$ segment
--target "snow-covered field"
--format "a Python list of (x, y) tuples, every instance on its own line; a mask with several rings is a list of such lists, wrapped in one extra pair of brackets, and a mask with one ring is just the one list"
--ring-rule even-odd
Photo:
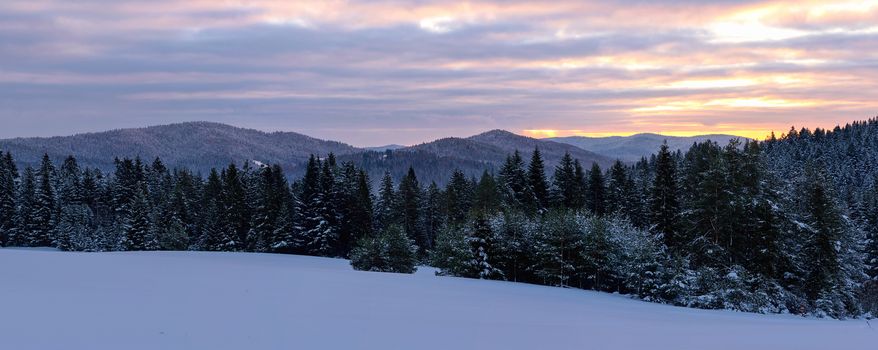
[(345, 260), (266, 254), (171, 252), (102, 253), (68, 253), (52, 251), (0, 249), (0, 348), (5, 349), (501, 349), (870, 349), (878, 347), (878, 333), (863, 320), (843, 321), (807, 319), (788, 315), (759, 315), (720, 311), (696, 310), (653, 304), (601, 293), (500, 282), (436, 277), (429, 270), (410, 275), (354, 272)]

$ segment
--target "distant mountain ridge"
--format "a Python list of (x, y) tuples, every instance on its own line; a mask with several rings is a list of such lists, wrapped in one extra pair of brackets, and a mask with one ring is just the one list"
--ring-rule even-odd
[[(527, 162), (534, 148), (539, 148), (544, 157), (549, 175), (564, 153), (568, 152), (586, 167), (595, 162), (606, 169), (617, 157), (628, 162), (653, 153), (666, 138), (673, 149), (686, 147), (699, 138), (677, 138), (651, 134), (636, 135), (631, 137), (536, 139), (501, 130), (493, 130), (465, 138), (450, 137), (407, 147), (396, 145), (368, 148), (359, 148), (340, 142), (323, 140), (292, 132), (266, 132), (210, 122), (191, 122), (139, 128), (122, 129), (65, 136), (37, 138), (19, 138), (0, 140), (0, 150), (10, 151), (21, 165), (37, 165), (43, 154), (48, 153), (57, 163), (73, 154), (82, 165), (109, 171), (113, 169), (115, 158), (140, 156), (146, 163), (159, 156), (169, 167), (184, 167), (206, 174), (212, 168), (226, 167), (230, 162), (240, 164), (247, 160), (262, 163), (280, 164), (291, 177), (302, 176), (304, 164), (311, 154), (323, 156), (331, 152), (341, 161), (350, 161), (364, 168), (375, 182), (387, 170), (397, 179), (401, 178), (410, 166), (414, 167), (423, 185), (433, 181), (443, 185), (455, 169), (459, 169), (469, 176), (479, 176), (484, 170), (496, 172), (509, 154), (518, 149)], [(720, 135), (727, 143), (727, 135)]]
[(605, 168), (611, 165), (614, 159), (578, 148), (572, 145), (518, 135), (504, 130), (492, 130), (466, 138), (450, 137), (399, 149), (389, 152), (366, 152), (346, 155), (338, 158), (343, 161), (351, 161), (366, 169), (373, 180), (381, 176), (385, 170), (390, 171), (395, 180), (401, 178), (411, 165), (415, 168), (421, 182), (426, 184), (433, 182), (442, 185), (448, 180), (455, 169), (459, 169), (469, 177), (479, 177), (484, 170), (496, 173), (507, 157), (518, 149), (528, 163), (533, 150), (538, 147), (545, 161), (548, 174), (551, 175), (563, 155), (568, 152), (585, 166), (590, 167), (593, 162)]
[(331, 152), (338, 154), (354, 153), (362, 150), (340, 142), (322, 140), (291, 132), (265, 132), (209, 122), (190, 122), (141, 128), (123, 129), (58, 137), (38, 138), (20, 138), (0, 140), (0, 150), (11, 151), (18, 162), (29, 165), (35, 165), (44, 153), (48, 153), (56, 161), (73, 154), (81, 164), (106, 170), (112, 169), (114, 158), (139, 156), (147, 162), (159, 156), (167, 165), (174, 167), (185, 167), (205, 173), (211, 168), (225, 166), (232, 162), (240, 163), (249, 160), (277, 163), (288, 168), (294, 168), (306, 160), (310, 154), (323, 154)]
[(626, 162), (634, 162), (646, 156), (653, 154), (666, 142), (671, 150), (686, 150), (695, 143), (700, 143), (710, 140), (725, 146), (732, 139), (746, 140), (747, 138), (731, 135), (715, 134), (687, 137), (668, 136), (650, 133), (644, 133), (625, 137), (621, 136), (601, 137), (587, 137), (581, 136), (559, 137), (543, 139), (568, 144), (597, 153), (617, 158)]

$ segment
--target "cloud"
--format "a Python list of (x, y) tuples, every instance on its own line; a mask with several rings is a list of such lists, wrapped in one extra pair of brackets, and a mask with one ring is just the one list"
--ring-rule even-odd
[[(5, 126), (0, 137), (54, 134), (190, 120), (213, 120), (266, 129), (294, 130), (360, 144), (413, 143), (440, 136), (473, 134), (485, 129), (542, 130), (599, 135), (643, 132), (692, 133), (736, 132), (748, 135), (787, 130), (790, 125), (823, 126), (873, 116), (878, 106), (878, 37), (876, 1), (552, 1), (299, 1), (127, 0), (39, 1), (10, 0), (0, 3), (0, 116)], [(395, 128), (417, 132), (387, 132)]]

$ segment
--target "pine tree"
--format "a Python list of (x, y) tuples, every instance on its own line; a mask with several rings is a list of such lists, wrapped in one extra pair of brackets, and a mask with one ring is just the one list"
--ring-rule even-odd
[(360, 169), (357, 173), (356, 187), (354, 197), (354, 209), (351, 214), (350, 222), (354, 230), (352, 238), (355, 241), (361, 237), (372, 235), (374, 225), (373, 220), (374, 213), (372, 192), (371, 183), (367, 174), (364, 170)]
[(499, 238), (497, 241), (498, 253), (496, 257), (497, 265), (504, 273), (505, 277), (509, 280), (517, 282), (536, 282), (533, 276), (531, 267), (534, 266), (532, 255), (532, 250), (535, 243), (534, 238), (538, 227), (531, 219), (519, 212), (510, 212), (492, 221), (492, 229)]
[[(280, 241), (274, 236), (277, 229), (276, 225), (281, 212), (287, 208), (291, 199), (287, 182), (280, 167), (275, 165), (272, 166), (264, 166), (250, 173), (246, 197), (251, 209), (251, 222), (247, 240), (249, 250), (260, 252), (272, 251), (275, 244)], [(290, 221), (283, 224), (291, 224)]]
[(869, 279), (874, 283), (878, 283), (878, 177), (876, 177), (869, 192), (867, 194), (865, 201), (866, 212), (864, 220), (864, 227), (867, 239), (865, 243), (865, 261), (866, 273)]
[(188, 248), (189, 236), (183, 220), (175, 213), (171, 213), (165, 220), (163, 224), (157, 227), (158, 231), (154, 233), (156, 242), (152, 242), (156, 245), (148, 248), (153, 249), (180, 251), (186, 250)]
[(130, 223), (126, 221), (131, 218), (131, 206), (137, 191), (140, 191), (143, 185), (142, 178), (142, 166), (138, 160), (136, 161), (126, 158), (121, 160), (116, 159), (115, 163), (116, 167), (112, 182), (110, 186), (111, 195), (112, 220), (113, 228), (108, 228), (107, 233), (111, 235), (110, 241), (116, 241), (114, 244), (121, 242), (127, 233)]
[(63, 250), (74, 251), (101, 251), (101, 243), (94, 233), (96, 228), (94, 222), (94, 216), (91, 210), (87, 205), (81, 204), (70, 204), (62, 207), (59, 218), (59, 222), (57, 230), (58, 240), (58, 248)]
[(85, 237), (89, 234), (92, 228), (93, 213), (84, 203), (83, 189), (81, 183), (81, 171), (74, 156), (69, 156), (61, 167), (59, 173), (58, 205), (59, 207), (58, 224), (55, 243), (58, 248), (64, 250), (91, 250), (91, 245)]
[(656, 160), (655, 171), (655, 178), (651, 190), (649, 201), (649, 216), (655, 232), (661, 234), (666, 245), (670, 248), (676, 248), (681, 244), (678, 234), (677, 220), (680, 209), (678, 198), (676, 179), (676, 167), (675, 160), (670, 152), (666, 142), (661, 148)]
[(187, 249), (196, 249), (202, 234), (200, 222), (203, 207), (198, 204), (201, 199), (202, 184), (200, 179), (196, 179), (192, 174), (185, 170), (175, 170), (173, 176), (173, 188), (170, 199), (172, 201), (170, 210), (173, 215), (180, 220), (188, 238), (187, 243)]
[(570, 286), (570, 281), (576, 274), (577, 270), (582, 265), (581, 256), (583, 240), (583, 235), (579, 227), (568, 211), (557, 210), (549, 213), (540, 223), (540, 227), (536, 231), (533, 243), (533, 264), (531, 268), (542, 284), (554, 286)]
[(230, 241), (220, 243), (230, 251), (238, 251), (243, 250), (248, 246), (247, 235), (250, 231), (251, 217), (251, 210), (247, 202), (247, 198), (243, 174), (234, 164), (230, 164), (221, 174), (223, 193), (222, 191), (223, 206), (223, 210), (225, 217), (225, 222), (227, 225), (224, 229), (231, 233)]
[(545, 166), (540, 152), (538, 146), (533, 150), (531, 161), (529, 165), (527, 174), (529, 187), (534, 198), (529, 203), (525, 203), (527, 207), (532, 208), (539, 212), (541, 212), (547, 209), (549, 204), (549, 188), (547, 178), (545, 172)]
[(299, 199), (299, 208), (300, 222), (298, 231), (303, 235), (301, 239), (304, 243), (303, 252), (310, 255), (329, 256), (335, 253), (337, 234), (334, 225), (336, 219), (335, 212), (331, 206), (334, 181), (332, 164), (323, 164), (312, 155), (306, 168), (306, 172), (302, 182), (302, 187)]
[(629, 185), (629, 176), (626, 166), (618, 159), (609, 170), (609, 176), (607, 185), (606, 200), (606, 205), (607, 213), (628, 216), (631, 207), (630, 202), (633, 194)]
[(686, 237), (679, 237), (679, 243), (687, 245), (687, 249), (696, 265), (709, 265), (714, 267), (731, 265), (726, 245), (729, 225), (728, 216), (731, 212), (730, 206), (732, 202), (727, 185), (727, 170), (722, 150), (717, 144), (708, 141), (691, 147), (685, 158), (683, 189), (686, 206), (686, 214), (681, 217), (686, 224)]
[(472, 198), (473, 190), (470, 183), (466, 178), (462, 171), (455, 169), (445, 191), (446, 209), (448, 216), (447, 223), (452, 226), (461, 225), (467, 221), (468, 215), (472, 205)]
[(519, 152), (516, 150), (513, 154), (508, 156), (504, 164), (499, 171), (498, 183), (498, 187), (506, 207), (511, 209), (522, 210), (532, 212), (536, 209), (526, 207), (533, 197), (533, 193), (530, 187), (530, 182), (524, 167), (524, 162)]
[(290, 199), (289, 203), (287, 203), (281, 208), (274, 226), (275, 229), (272, 235), (272, 240), (269, 247), (270, 251), (281, 253), (293, 253), (300, 252), (305, 245), (304, 238), (300, 231), (301, 228), (296, 226), (296, 206), (292, 204), (294, 200)]
[(55, 231), (57, 220), (57, 210), (55, 196), (55, 192), (53, 186), (55, 170), (47, 154), (45, 154), (38, 174), (38, 182), (33, 204), (33, 210), (31, 214), (31, 222), (33, 226), (29, 244), (32, 246), (57, 246)]
[(209, 175), (204, 189), (203, 204), (204, 211), (202, 233), (198, 243), (201, 250), (214, 251), (228, 251), (234, 248), (228, 245), (235, 240), (232, 232), (226, 229), (231, 226), (227, 222), (228, 218), (225, 215), (225, 203), (222, 179), (216, 169), (212, 169)]
[(416, 247), (413, 241), (407, 238), (401, 227), (394, 225), (382, 231), (376, 236), (368, 236), (361, 238), (357, 245), (351, 253), (351, 264), (356, 270), (383, 272), (406, 273), (414, 273), (416, 269)]
[(557, 207), (572, 209), (578, 209), (582, 207), (583, 203), (583, 190), (582, 183), (579, 179), (576, 173), (576, 163), (569, 153), (565, 153), (555, 171), (553, 179), (553, 199)]
[(19, 189), (18, 197), (18, 201), (16, 209), (15, 226), (13, 233), (9, 239), (11, 246), (33, 246), (36, 228), (33, 219), (36, 197), (36, 179), (34, 170), (30, 167), (26, 167), (23, 176), (22, 183)]
[(480, 213), (475, 218), (468, 229), (467, 240), (470, 247), (472, 259), (469, 263), (468, 271), (467, 275), (477, 278), (484, 279), (504, 279), (503, 272), (497, 268), (497, 250), (495, 246), (495, 237), (486, 217)]
[(597, 163), (593, 163), (592, 169), (589, 174), (586, 192), (587, 194), (587, 198), (586, 203), (588, 210), (597, 215), (604, 215), (606, 212), (606, 187), (602, 171), (600, 167)]
[(371, 191), (366, 174), (360, 170), (351, 162), (346, 162), (342, 164), (336, 184), (339, 197), (337, 203), (340, 220), (340, 225), (338, 245), (338, 256), (347, 257), (352, 247), (361, 237), (371, 234), (373, 225)]
[(16, 186), (15, 179), (18, 175), (11, 154), (0, 152), (0, 246), (9, 245), (15, 243), (13, 239), (15, 226), (16, 199)]
[(396, 201), (393, 180), (390, 171), (385, 171), (380, 184), (378, 198), (375, 209), (376, 220), (376, 230), (379, 231), (385, 227), (398, 223), (400, 219), (394, 216), (396, 205)]
[(150, 250), (154, 250), (158, 249), (159, 244), (153, 232), (153, 227), (150, 221), (150, 212), (148, 200), (144, 191), (140, 190), (135, 193), (135, 195), (131, 202), (130, 217), (125, 221), (128, 223), (124, 235), (120, 244), (124, 250), (131, 251)]
[(586, 283), (587, 288), (598, 290), (610, 291), (613, 284), (612, 257), (613, 248), (610, 236), (608, 224), (606, 220), (598, 217), (586, 218), (588, 229), (584, 238), (582, 254), (583, 266), (582, 273)]
[(408, 238), (416, 242), (418, 249), (419, 255), (425, 255), (427, 246), (427, 239), (424, 235), (421, 229), (421, 215), (420, 211), (421, 203), (421, 189), (415, 173), (414, 169), (410, 167), (405, 177), (400, 181), (398, 193), (398, 205), (397, 210), (402, 220), (402, 227)]
[(826, 175), (820, 170), (811, 170), (807, 180), (807, 212), (805, 217), (810, 235), (804, 251), (807, 269), (803, 289), (808, 300), (814, 303), (815, 311), (819, 314), (825, 314), (837, 318), (856, 313), (852, 292), (849, 288), (852, 282), (849, 270), (844, 266), (851, 261), (845, 261), (846, 239), (848, 234), (841, 214), (830, 191), (826, 186)]
[(314, 231), (312, 237), (318, 237), (318, 247), (316, 250), (317, 254), (323, 256), (338, 256), (338, 241), (340, 234), (340, 226), (341, 214), (338, 210), (339, 206), (339, 191), (337, 177), (338, 170), (334, 154), (330, 153), (322, 164), (320, 175), (320, 192), (321, 200), (319, 204), (320, 217), (324, 220), (319, 225), (317, 230)]
[(437, 237), (435, 247), (432, 253), (431, 259), (432, 265), (439, 269), (437, 275), (447, 276), (468, 277), (472, 278), (477, 277), (472, 274), (471, 264), (474, 258), (467, 236), (464, 231), (454, 227), (445, 226), (441, 231)]
[(472, 209), (474, 212), (489, 216), (495, 214), (500, 208), (500, 202), (501, 200), (496, 181), (493, 176), (485, 170), (482, 175), (476, 187), (474, 192)]
[(432, 250), (435, 246), (436, 239), (445, 221), (446, 215), (443, 210), (444, 204), (443, 194), (438, 185), (433, 181), (427, 188), (424, 194), (424, 199), (422, 203), (423, 223), (423, 229), (428, 242), (428, 250)]
[(167, 202), (172, 189), (172, 178), (167, 168), (161, 160), (162, 159), (156, 157), (150, 167), (145, 170), (145, 176), (146, 190), (151, 206), (155, 208), (161, 207), (160, 203)]

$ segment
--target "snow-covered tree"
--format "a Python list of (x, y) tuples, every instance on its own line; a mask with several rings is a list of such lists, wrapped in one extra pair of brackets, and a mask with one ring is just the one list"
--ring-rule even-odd
[(351, 253), (351, 264), (356, 270), (402, 273), (414, 273), (416, 269), (416, 260), (417, 248), (413, 241), (408, 238), (400, 226), (392, 226), (373, 236), (362, 237)]
[(484, 214), (478, 214), (471, 222), (466, 231), (466, 239), (469, 245), (472, 259), (470, 260), (467, 275), (482, 279), (504, 279), (504, 273), (497, 267), (499, 255), (497, 250), (495, 235), (491, 227), (487, 218)]
[(11, 153), (6, 153), (0, 152), (0, 246), (7, 245), (12, 245), (14, 242), (15, 216), (16, 210), (16, 183), (15, 181), (18, 176), (18, 172), (12, 157)]
[(676, 166), (676, 162), (671, 153), (666, 143), (662, 146), (657, 156), (655, 168), (655, 177), (650, 191), (649, 204), (649, 215), (651, 223), (655, 231), (663, 236), (663, 240), (669, 248), (676, 248), (681, 244), (678, 229), (678, 217), (680, 213), (680, 208), (677, 189)]
[(530, 199), (529, 203), (525, 203), (526, 207), (533, 208), (541, 213), (549, 207), (549, 186), (545, 171), (545, 166), (542, 156), (538, 147), (535, 147), (527, 171), (528, 183), (532, 198), (525, 197), (525, 199)]
[(29, 245), (34, 246), (57, 246), (55, 231), (57, 223), (57, 216), (56, 195), (53, 184), (55, 173), (55, 169), (48, 155), (44, 155), (38, 175), (37, 185), (33, 200), (30, 222), (32, 229), (29, 236)]

